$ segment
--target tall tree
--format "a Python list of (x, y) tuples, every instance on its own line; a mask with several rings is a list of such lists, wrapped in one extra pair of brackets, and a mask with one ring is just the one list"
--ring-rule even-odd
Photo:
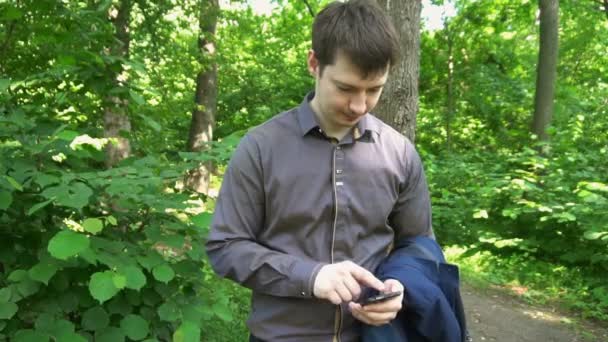
[(540, 37), (537, 72), (535, 103), (535, 108), (532, 128), (532, 132), (538, 136), (540, 140), (547, 141), (548, 137), (546, 129), (552, 120), (555, 85), (557, 74), (558, 46), (558, 42), (559, 0), (539, 0), (540, 14)]
[(111, 47), (110, 52), (112, 55), (118, 57), (118, 66), (114, 63), (110, 64), (110, 69), (114, 71), (111, 75), (114, 88), (120, 90), (117, 92), (110, 92), (118, 95), (110, 95), (105, 99), (104, 122), (104, 137), (115, 139), (115, 143), (109, 143), (106, 148), (106, 166), (111, 167), (123, 159), (128, 157), (131, 151), (130, 142), (123, 134), (131, 131), (131, 125), (127, 111), (128, 101), (126, 98), (129, 91), (124, 91), (127, 80), (127, 74), (123, 67), (121, 62), (129, 58), (130, 35), (129, 28), (130, 18), (132, 5), (131, 0), (121, 0), (117, 8), (111, 7), (109, 14), (115, 28), (116, 43)]
[(399, 35), (400, 57), (398, 64), (392, 67), (391, 75), (385, 87), (383, 96), (375, 111), (377, 116), (413, 141), (415, 140), (416, 117), (418, 110), (418, 83), (420, 59), (420, 24), (421, 0), (403, 0), (399, 1), (377, 0), (379, 4), (391, 17)]
[[(207, 143), (212, 140), (215, 121), (217, 102), (217, 65), (215, 61), (215, 36), (219, 9), (218, 0), (202, 0), (199, 16), (199, 24), (200, 34), (198, 43), (200, 51), (200, 58), (203, 69), (198, 73), (196, 81), (195, 106), (193, 110), (188, 142), (188, 151), (200, 151), (205, 149)], [(186, 178), (186, 185), (193, 190), (203, 193), (207, 193), (209, 186), (210, 176), (212, 165), (208, 162), (189, 172)]]

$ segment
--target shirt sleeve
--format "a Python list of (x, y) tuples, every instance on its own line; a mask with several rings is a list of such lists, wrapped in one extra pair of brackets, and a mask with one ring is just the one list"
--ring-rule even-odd
[(233, 280), (255, 291), (275, 296), (307, 298), (312, 296), (314, 280), (322, 264), (317, 262), (282, 253), (267, 247), (257, 241), (258, 234), (264, 227), (265, 203), (263, 170), (257, 146), (251, 136), (245, 136), (233, 155), (225, 174), (216, 205), (209, 235), (206, 244), (206, 248), (212, 267), (219, 275)]
[(405, 152), (405, 171), (404, 180), (400, 185), (398, 198), (388, 219), (390, 225), (395, 231), (395, 241), (405, 238), (414, 236), (423, 235), (434, 237), (432, 226), (430, 195), (422, 163), (419, 155), (410, 141), (406, 139)]

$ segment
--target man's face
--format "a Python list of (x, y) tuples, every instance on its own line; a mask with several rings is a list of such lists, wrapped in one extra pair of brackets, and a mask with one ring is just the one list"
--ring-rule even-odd
[(322, 75), (319, 63), (311, 50), (308, 57), (308, 64), (309, 70), (316, 80), (315, 93), (312, 106), (315, 111), (321, 117), (321, 121), (331, 129), (339, 130), (353, 127), (367, 113), (373, 110), (376, 105), (388, 76), (388, 66), (384, 72), (369, 74), (367, 78), (363, 78), (361, 72), (350, 60), (347, 56), (339, 52), (336, 57), (335, 63), (325, 66)]

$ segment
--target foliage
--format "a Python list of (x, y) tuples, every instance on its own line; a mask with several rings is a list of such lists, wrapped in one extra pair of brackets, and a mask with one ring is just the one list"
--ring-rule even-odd
[[(0, 130), (2, 140), (0, 192), (2, 196), (1, 239), (0, 316), (3, 336), (17, 340), (32, 335), (60, 340), (78, 340), (77, 336), (113, 340), (141, 340), (145, 338), (168, 340), (178, 335), (188, 340), (199, 333), (199, 327), (218, 318), (229, 319), (227, 299), (221, 293), (222, 289), (208, 286), (210, 269), (204, 267), (205, 254), (202, 249), (211, 213), (196, 209), (199, 198), (182, 191), (177, 186), (183, 173), (194, 164), (168, 160), (161, 155), (129, 160), (110, 170), (99, 170), (96, 166), (104, 139), (94, 139), (59, 126), (50, 134), (40, 130), (38, 120), (21, 118)], [(217, 158), (225, 160), (230, 152), (216, 148)], [(13, 114), (17, 108), (3, 108)]]
[[(146, 79), (141, 74), (145, 72), (135, 57), (125, 59), (111, 55), (105, 47), (114, 39), (112, 26), (106, 16), (108, 2), (86, 7), (83, 3), (2, 3), (3, 42), (13, 45), (4, 51), (0, 81), (0, 340), (28, 341), (32, 339), (70, 341), (170, 340), (197, 341), (203, 328), (231, 318), (226, 286), (209, 286), (216, 281), (205, 261), (203, 248), (211, 214), (205, 207), (205, 198), (185, 191), (181, 185), (184, 172), (205, 160), (225, 163), (238, 140), (239, 133), (228, 136), (204, 154), (149, 152), (154, 146), (136, 145), (137, 155), (108, 170), (104, 168), (104, 146), (114, 141), (102, 138), (101, 119), (105, 97), (125, 90), (116, 88), (107, 72), (125, 64), (132, 72), (129, 112), (136, 113), (146, 104), (136, 85)], [(132, 138), (161, 133), (158, 122), (142, 113), (136, 117)]]

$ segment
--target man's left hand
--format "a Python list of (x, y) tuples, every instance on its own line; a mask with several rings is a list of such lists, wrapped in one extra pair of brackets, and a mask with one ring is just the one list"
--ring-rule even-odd
[(359, 320), (369, 325), (380, 326), (388, 323), (394, 319), (402, 307), (404, 286), (400, 282), (394, 279), (387, 279), (384, 283), (386, 292), (400, 291), (403, 293), (399, 296), (391, 299), (384, 302), (362, 306), (361, 304), (353, 302), (349, 302), (349, 307), (354, 317)]

